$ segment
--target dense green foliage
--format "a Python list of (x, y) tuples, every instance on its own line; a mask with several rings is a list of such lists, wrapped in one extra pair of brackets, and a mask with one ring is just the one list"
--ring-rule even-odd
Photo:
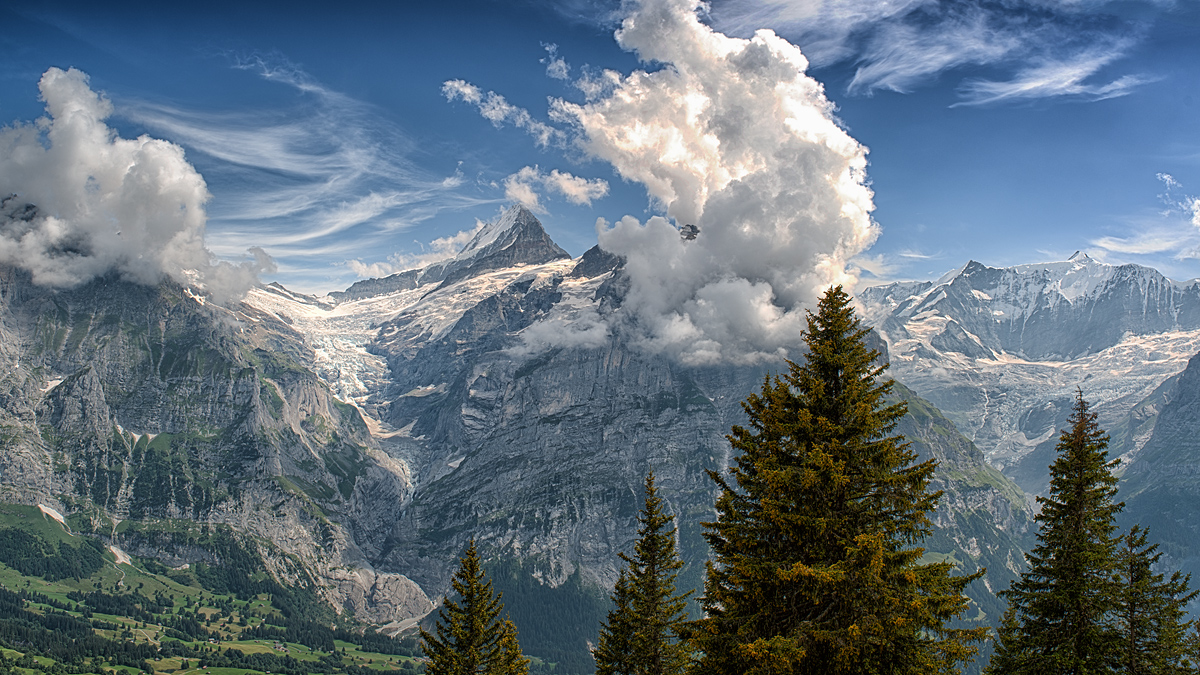
[(90, 576), (99, 570), (104, 564), (101, 545), (96, 540), (86, 539), (79, 545), (73, 546), (61, 541), (56, 546), (33, 533), (12, 527), (0, 528), (0, 561), (26, 575), (42, 577), (50, 582), (68, 578), (80, 579)]
[(597, 675), (681, 675), (688, 662), (688, 653), (681, 639), (681, 629), (686, 619), (687, 596), (692, 592), (677, 593), (676, 580), (683, 565), (676, 550), (676, 529), (673, 525), (674, 516), (666, 511), (664, 499), (658, 497), (652, 470), (645, 479), (645, 502), (637, 520), (640, 525), (633, 555), (620, 554), (626, 564), (613, 594), (614, 607), (602, 628), (595, 655)]
[(540, 581), (533, 575), (533, 563), (524, 565), (512, 558), (505, 557), (489, 562), (486, 568), (497, 592), (503, 594), (505, 613), (519, 630), (523, 653), (538, 656), (544, 663), (531, 663), (531, 671), (552, 670), (555, 675), (585, 675), (595, 670), (588, 643), (596, 644), (597, 628), (607, 609), (607, 601), (599, 589), (585, 582), (579, 567), (561, 584), (554, 586)]
[(1190, 633), (1194, 622), (1188, 619), (1185, 606), (1197, 596), (1198, 591), (1188, 591), (1189, 577), (1175, 570), (1169, 579), (1153, 571), (1161, 557), (1156, 545), (1148, 545), (1145, 531), (1136, 526), (1122, 538), (1118, 561), (1118, 569), (1122, 584), (1118, 616), (1118, 629), (1121, 635), (1120, 664), (1122, 671), (1129, 675), (1163, 675), (1195, 672), (1200, 664), (1200, 648), (1195, 635)]
[(735, 426), (729, 439), (738, 454), (728, 476), (709, 472), (721, 490), (716, 506), (718, 520), (704, 525), (716, 561), (710, 563), (703, 602), (708, 615), (694, 623), (691, 635), (698, 652), (697, 673), (925, 673), (949, 671), (972, 654), (983, 629), (950, 629), (945, 624), (968, 608), (962, 589), (978, 575), (951, 577), (952, 562), (919, 563), (924, 550), (914, 545), (932, 529), (928, 517), (939, 496), (927, 488), (935, 467), (933, 460), (914, 465), (915, 456), (901, 436), (890, 435), (905, 411), (903, 404), (884, 405), (892, 382), (879, 380), (886, 366), (875, 365), (879, 354), (863, 344), (867, 331), (851, 309), (849, 296), (838, 286), (823, 295), (815, 315), (810, 313), (804, 338), (810, 352), (803, 364), (788, 361), (789, 373), (765, 380), (760, 394), (750, 396), (744, 404), (751, 429)]
[(37, 612), (29, 611), (25, 606), (34, 596), (0, 589), (0, 644), (45, 656), (61, 662), (77, 662), (85, 658), (98, 658), (116, 665), (126, 665), (149, 672), (153, 670), (145, 660), (157, 657), (157, 650), (150, 644), (107, 639), (95, 634), (91, 622), (59, 610)]
[[(328, 655), (316, 661), (301, 661), (291, 656), (258, 652), (248, 653), (233, 647), (222, 650), (204, 645), (215, 634), (203, 629), (194, 617), (174, 614), (175, 610), (137, 593), (110, 594), (99, 592), (69, 594), (76, 604), (64, 603), (38, 593), (9, 591), (0, 587), (0, 645), (65, 664), (76, 664), (77, 672), (97, 672), (96, 663), (133, 667), (148, 672), (154, 672), (148, 661), (171, 657), (194, 659), (200, 667), (230, 667), (289, 675), (349, 673), (384, 675), (387, 671), (365, 669), (344, 664), (330, 635), (351, 642), (373, 642), (382, 647), (391, 646), (390, 653), (411, 652), (414, 646), (411, 641), (406, 644), (376, 633), (364, 640), (364, 636), (325, 627), (322, 642), (329, 644)], [(148, 641), (140, 642), (127, 638), (108, 638), (96, 633), (97, 629), (113, 631), (128, 625), (101, 619), (89, 619), (94, 613), (140, 620), (163, 623), (167, 637), (156, 646)], [(393, 672), (416, 675), (411, 660), (406, 668)]]
[(634, 652), (634, 639), (638, 625), (638, 618), (634, 612), (632, 584), (627, 569), (622, 569), (615, 584), (611, 599), (613, 606), (601, 627), (597, 647), (593, 655), (595, 661), (596, 675), (636, 675), (632, 656)]
[(1107, 460), (1107, 438), (1080, 393), (1057, 447), (1058, 457), (1051, 466), (1050, 496), (1037, 498), (1042, 507), (1037, 519), (1040, 525), (1037, 546), (1028, 554), (1029, 568), (1003, 595), (1009, 602), (988, 672), (996, 673), (1112, 673), (1119, 661), (1120, 635), (1114, 623), (1120, 591), (1116, 577), (1118, 539), (1113, 520), (1123, 505), (1114, 501), (1117, 480), (1112, 473), (1118, 460)]
[(1057, 458), (1050, 468), (1050, 497), (1040, 499), (1038, 544), (1028, 555), (1030, 568), (1003, 595), (1009, 602), (988, 672), (998, 674), (1083, 674), (1122, 673), (1143, 675), (1194, 672), (1198, 648), (1184, 606), (1197, 595), (1188, 591), (1188, 578), (1175, 571), (1168, 581), (1152, 569), (1161, 557), (1147, 541), (1146, 533), (1138, 526), (1123, 536), (1116, 533), (1115, 518), (1124, 505), (1115, 501), (1117, 478), (1112, 474), (1119, 461), (1107, 459), (1108, 438), (1079, 391), (1071, 415), (1056, 447)]
[[(335, 622), (333, 613), (307, 586), (285, 587), (266, 574), (264, 561), (253, 543), (236, 537), (228, 528), (190, 526), (159, 533), (163, 542), (179, 537), (186, 548), (203, 549), (211, 562), (199, 569), (173, 570), (153, 561), (117, 565), (97, 539), (68, 531), (33, 508), (5, 504), (0, 511), (0, 530), (5, 530), (8, 554), (0, 567), (0, 675), (42, 671), (52, 675), (110, 672), (113, 667), (163, 672), (194, 666), (299, 675), (306, 673), (370, 675), (416, 675), (418, 663), (409, 657), (418, 651), (415, 639), (397, 640), (371, 630)], [(72, 563), (89, 558), (88, 550), (97, 556), (85, 570)]]
[(528, 671), (528, 660), (521, 655), (513, 622), (499, 617), (504, 607), (482, 568), (474, 540), (471, 541), (451, 582), (457, 600), (446, 596), (433, 634), (421, 629), (422, 648), (428, 659), (426, 670), (430, 675), (525, 675)]

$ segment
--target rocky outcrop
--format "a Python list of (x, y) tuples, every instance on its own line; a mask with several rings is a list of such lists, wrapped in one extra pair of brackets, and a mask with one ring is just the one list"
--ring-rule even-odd
[[(284, 325), (246, 327), (247, 317), (209, 303), (171, 282), (153, 288), (108, 277), (66, 291), (34, 287), (23, 272), (0, 269), (0, 330), (5, 336), (3, 355), (10, 367), (0, 382), (4, 405), (0, 412), (2, 495), (8, 501), (52, 504), (67, 512), (87, 511), (99, 533), (119, 521), (179, 521), (229, 525), (263, 544), (268, 564), (283, 578), (297, 559), (330, 602), (378, 622), (402, 619), (427, 610), (418, 589), (386, 577), (346, 603), (345, 570), (375, 574), (355, 541), (355, 531), (376, 530), (396, 520), (412, 487), (407, 467), (382, 452), (356, 409), (333, 398), (327, 385), (291, 355), (304, 350), (302, 339)], [(173, 567), (184, 563), (182, 550), (163, 550), (161, 558)], [(125, 543), (141, 554), (150, 552), (146, 541)]]
[[(245, 305), (232, 310), (211, 306), (185, 288), (167, 284), (152, 289), (108, 278), (70, 291), (43, 290), (15, 277), (0, 289), (0, 330), (14, 341), (0, 345), (0, 356), (16, 369), (0, 381), (6, 444), (0, 470), (20, 480), (12, 499), (49, 499), (56, 507), (98, 510), (94, 522), (128, 551), (159, 551), (164, 563), (179, 566), (196, 551), (134, 528), (115, 528), (116, 519), (146, 523), (158, 519), (228, 526), (257, 547), (273, 575), (282, 580), (314, 579), (322, 596), (341, 610), (396, 627), (432, 608), (429, 598), (446, 592), (456, 559), (470, 538), (503, 570), (511, 612), (544, 616), (547, 603), (566, 606), (585, 598), (594, 616), (563, 612), (579, 639), (570, 647), (586, 658), (586, 637), (603, 615), (603, 598), (634, 539), (643, 478), (650, 468), (678, 524), (683, 588), (701, 588), (708, 550), (700, 524), (712, 518), (716, 491), (707, 471), (723, 471), (731, 461), (725, 433), (745, 419), (740, 403), (783, 365), (689, 367), (637, 347), (622, 333), (622, 301), (628, 285), (619, 260), (596, 248), (577, 262), (567, 258), (528, 211), (516, 207), (480, 230), (457, 257), (402, 276), (366, 283), (329, 298), (303, 296), (279, 287), (255, 290)], [(936, 486), (944, 492), (927, 548), (970, 571), (986, 565), (991, 588), (1003, 587), (1020, 562), (1020, 547), (1029, 530), (1028, 508), (1019, 489), (984, 462), (981, 452), (927, 402), (899, 387), (911, 410), (900, 426), (920, 456), (939, 460)], [(970, 590), (988, 621), (999, 615), (994, 597), (981, 585)], [(885, 353), (889, 347), (873, 334), (871, 344)]]

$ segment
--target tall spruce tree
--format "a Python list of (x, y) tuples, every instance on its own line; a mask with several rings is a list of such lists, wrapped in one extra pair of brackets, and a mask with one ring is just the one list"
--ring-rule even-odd
[(1122, 539), (1118, 560), (1118, 567), (1121, 585), (1118, 626), (1121, 636), (1120, 670), (1127, 675), (1171, 675), (1196, 672), (1200, 661), (1193, 629), (1194, 622), (1189, 619), (1185, 607), (1199, 592), (1189, 590), (1190, 575), (1184, 575), (1176, 570), (1169, 579), (1152, 570), (1162, 557), (1156, 545), (1148, 545), (1145, 531), (1135, 525)]
[(691, 592), (677, 593), (675, 581), (683, 564), (676, 551), (674, 516), (666, 511), (664, 500), (658, 496), (652, 470), (645, 479), (645, 502), (638, 518), (640, 525), (633, 555), (621, 554), (627, 568), (622, 570), (613, 594), (614, 608), (601, 628), (598, 648), (594, 654), (598, 675), (682, 675), (688, 663), (688, 655), (679, 633), (686, 620), (686, 598)]
[(919, 563), (924, 551), (915, 545), (931, 531), (928, 516), (940, 495), (927, 487), (936, 467), (933, 460), (919, 463), (903, 437), (891, 434), (907, 407), (884, 402), (893, 382), (881, 379), (886, 365), (878, 365), (879, 353), (865, 346), (866, 333), (841, 286), (825, 293), (803, 336), (810, 352), (802, 364), (788, 361), (788, 374), (765, 379), (761, 392), (743, 403), (751, 428), (735, 426), (728, 438), (738, 455), (728, 477), (709, 472), (722, 491), (716, 503), (717, 521), (703, 524), (715, 559), (709, 564), (703, 603), (708, 614), (690, 627), (691, 640), (698, 651), (697, 674), (842, 673), (948, 673), (974, 653), (984, 629), (948, 629), (945, 623), (968, 609), (963, 588), (978, 575), (951, 577), (952, 563)]
[(596, 664), (596, 675), (635, 675), (633, 653), (634, 635), (637, 629), (637, 618), (633, 613), (631, 584), (627, 569), (621, 569), (611, 597), (614, 606), (601, 626), (597, 647), (593, 653)]
[(421, 629), (422, 649), (428, 659), (425, 670), (427, 675), (527, 675), (529, 662), (521, 655), (515, 625), (500, 616), (503, 606), (481, 566), (474, 540), (471, 541), (451, 582), (457, 601), (448, 596), (444, 599), (434, 634)]
[(1116, 672), (1121, 666), (1121, 634), (1114, 622), (1122, 594), (1117, 579), (1118, 558), (1114, 519), (1124, 504), (1114, 502), (1118, 482), (1112, 472), (1119, 460), (1107, 460), (1108, 436), (1101, 430), (1080, 391), (1065, 429), (1057, 445), (1057, 458), (1051, 466), (1049, 497), (1040, 497), (1038, 544), (1028, 556), (1029, 568), (1003, 595), (1010, 604), (1002, 622), (988, 673), (1079, 675)]

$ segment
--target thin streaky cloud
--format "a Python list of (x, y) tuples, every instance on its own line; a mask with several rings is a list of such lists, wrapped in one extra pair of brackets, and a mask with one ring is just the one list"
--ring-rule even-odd
[(1178, 248), (1179, 242), (1178, 238), (1165, 233), (1148, 233), (1144, 235), (1126, 238), (1108, 236), (1093, 240), (1091, 244), (1108, 252), (1143, 255), (1161, 253), (1172, 251)]
[(976, 9), (944, 20), (939, 30), (931, 31), (924, 27), (905, 23), (884, 23), (877, 27), (875, 36), (864, 46), (859, 67), (847, 88), (854, 93), (867, 93), (879, 89), (906, 93), (943, 71), (964, 65), (993, 63), (1009, 57), (1021, 45), (1019, 37), (1007, 32), (995, 30), (984, 11)]
[(189, 110), (159, 102), (131, 101), (122, 106), (122, 115), (217, 162), (205, 170), (218, 194), (209, 207), (209, 227), (217, 254), (250, 240), (277, 256), (298, 255), (356, 257), (366, 246), (384, 245), (387, 235), (433, 217), (440, 211), (465, 209), (497, 200), (466, 194), (460, 169), (450, 176), (433, 174), (408, 159), (416, 145), (404, 131), (390, 124), (374, 107), (323, 86), (285, 59), (256, 55), (235, 60), (232, 67), (253, 72), (266, 81), (296, 89), (305, 95), (301, 104), (285, 109), (232, 112)]
[(1041, 99), (1055, 97), (1077, 97), (1093, 101), (1103, 100), (1128, 95), (1133, 89), (1154, 79), (1145, 76), (1127, 75), (1103, 84), (1092, 84), (1087, 82), (1103, 68), (1121, 55), (1122, 49), (1079, 54), (1074, 60), (1045, 63), (1020, 73), (1013, 80), (1002, 82), (983, 80), (967, 80), (960, 89), (963, 100), (953, 106), (984, 105), (1005, 101), (1025, 99)]
[[(969, 66), (995, 68), (1012, 75), (1007, 79), (967, 81), (961, 88), (964, 104), (1069, 96), (1086, 100), (1099, 100), (1127, 94), (1136, 86), (1154, 80), (1154, 76), (1128, 75), (1097, 84), (1086, 83), (1099, 66), (1082, 75), (1079, 70), (1100, 59), (1108, 65), (1126, 57), (1140, 41), (1145, 25), (1119, 19), (1108, 10), (1113, 3), (1103, 0), (1080, 2), (1051, 2), (1044, 0), (1015, 0), (1002, 3), (968, 0), (731, 0), (715, 9), (714, 24), (722, 30), (744, 34), (769, 26), (798, 44), (812, 64), (820, 68), (838, 63), (854, 63), (857, 72), (848, 86), (850, 93), (869, 94), (879, 89), (906, 92), (930, 83), (954, 69)], [(1150, 17), (1167, 10), (1165, 3), (1143, 0)], [(1098, 55), (1096, 45), (1104, 45), (1103, 55)]]
[(918, 260), (934, 260), (943, 258), (944, 254), (940, 252), (933, 254), (927, 254), (919, 251), (908, 249), (897, 251), (896, 255), (902, 258)]

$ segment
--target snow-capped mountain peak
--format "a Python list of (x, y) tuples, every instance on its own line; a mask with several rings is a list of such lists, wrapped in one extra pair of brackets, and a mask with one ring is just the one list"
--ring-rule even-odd
[[(1067, 260), (996, 268), (972, 261), (935, 282), (905, 282), (867, 289), (860, 294), (866, 320), (882, 334), (888, 344), (893, 374), (947, 412), (993, 461), (1006, 465), (1052, 440), (1078, 386), (1101, 411), (1121, 411), (1145, 398), (1167, 378), (1179, 372), (1200, 345), (1200, 283), (1172, 281), (1153, 269), (1136, 265), (1110, 265), (1079, 252)], [(1031, 456), (1031, 476), (1044, 481), (1044, 456)], [(1022, 485), (1035, 493), (1045, 486), (1031, 481)], [(1137, 452), (1132, 444), (1121, 452)]]
[(418, 269), (408, 270), (380, 279), (368, 279), (357, 282), (344, 291), (330, 292), (329, 297), (339, 302), (360, 299), (418, 288), (432, 284), (445, 285), (490, 271), (522, 265), (537, 265), (572, 257), (551, 239), (536, 216), (523, 206), (517, 205), (508, 209), (494, 222), (485, 224), (465, 246), (453, 257)]
[(454, 259), (461, 260), (473, 257), (486, 250), (497, 240), (503, 240), (502, 249), (513, 244), (515, 238), (508, 236), (515, 228), (527, 227), (533, 223), (537, 223), (537, 227), (542, 227), (537, 219), (525, 206), (518, 204), (509, 208), (494, 222), (485, 224), (475, 235), (458, 253)]

